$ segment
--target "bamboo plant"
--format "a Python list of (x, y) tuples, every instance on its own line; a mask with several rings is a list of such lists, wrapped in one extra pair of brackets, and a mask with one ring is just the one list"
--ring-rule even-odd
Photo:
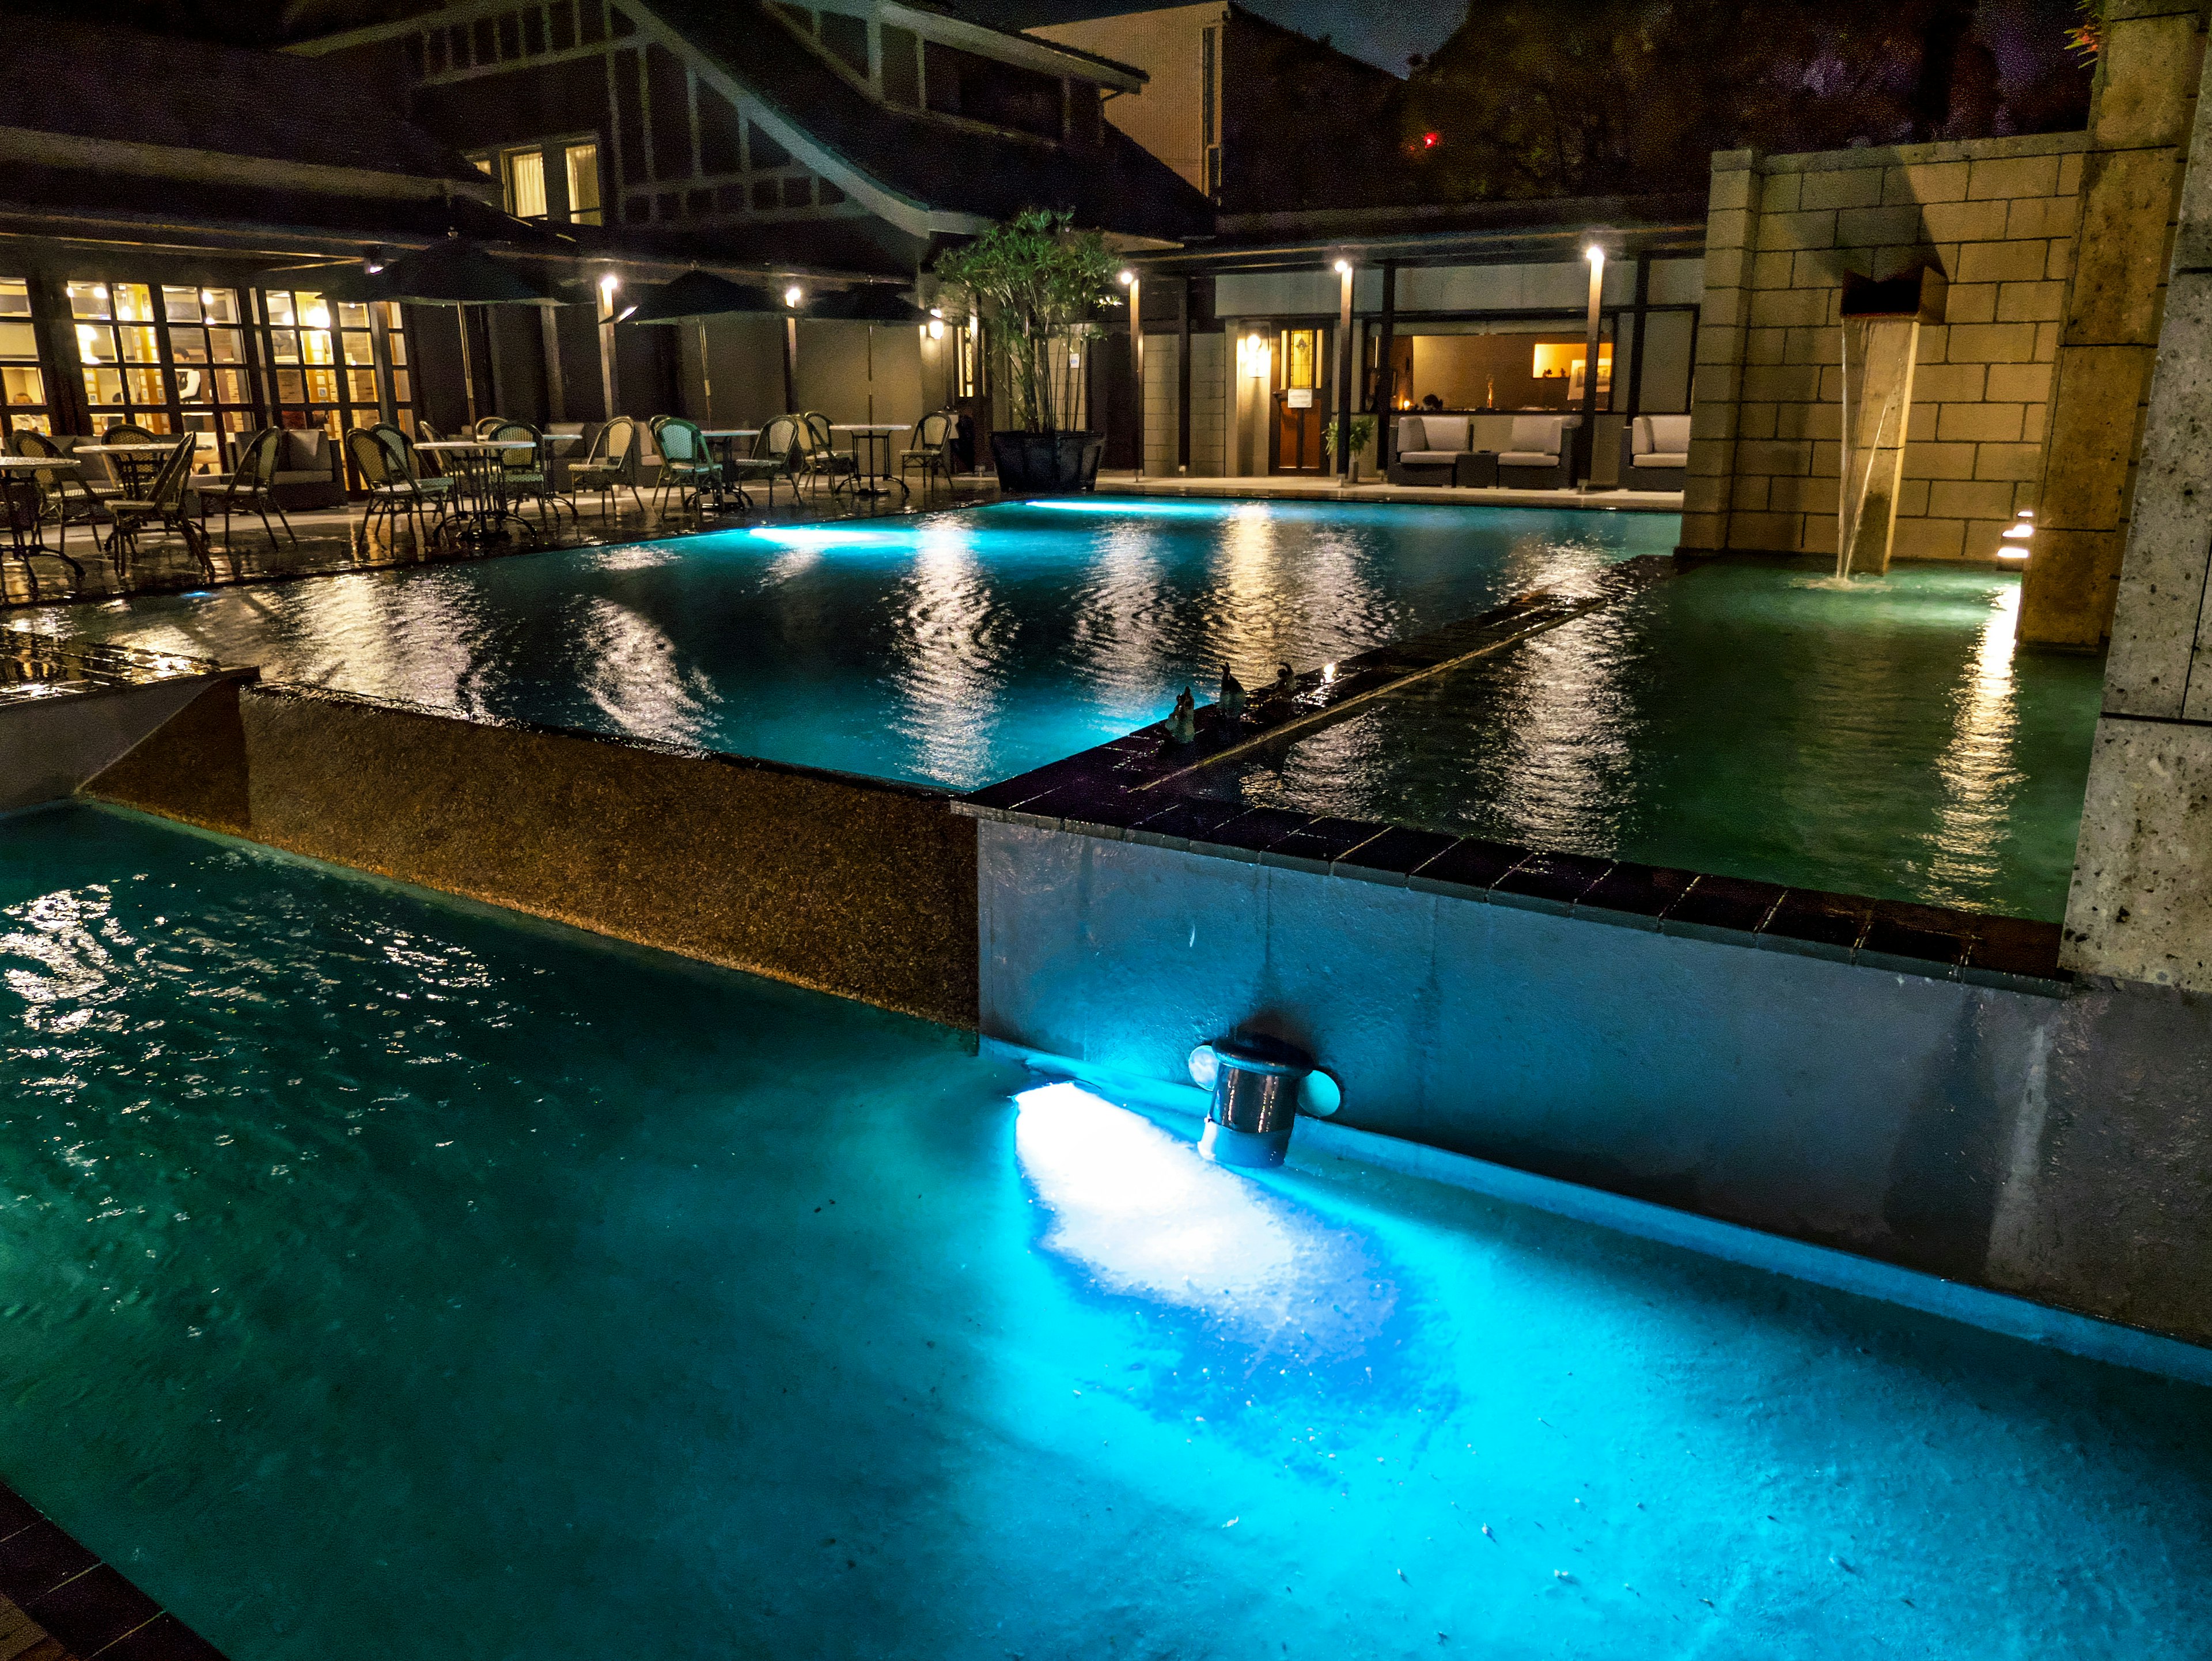
[(991, 347), (1001, 372), (1010, 425), (1018, 430), (1049, 434), (1078, 428), (1082, 412), (1082, 367), (1087, 342), (1103, 332), (1097, 319), (1101, 308), (1121, 302), (1114, 282), (1118, 264), (1098, 232), (1073, 230), (1070, 211), (1030, 208), (987, 230), (973, 242), (942, 252), (933, 267), (946, 306), (977, 313), (988, 327)]

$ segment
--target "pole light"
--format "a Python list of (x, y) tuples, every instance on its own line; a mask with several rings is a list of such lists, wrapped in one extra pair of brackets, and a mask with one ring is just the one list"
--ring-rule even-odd
[(1590, 269), (1588, 293), (1583, 390), (1581, 428), (1577, 444), (1578, 464), (1577, 472), (1578, 484), (1587, 489), (1594, 465), (1595, 449), (1595, 420), (1597, 409), (1597, 390), (1599, 380), (1603, 276), (1607, 255), (1601, 244), (1594, 239), (1583, 250)]

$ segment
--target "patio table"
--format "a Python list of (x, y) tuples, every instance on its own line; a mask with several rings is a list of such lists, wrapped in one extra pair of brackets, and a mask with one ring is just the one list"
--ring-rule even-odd
[(509, 452), (538, 452), (540, 442), (528, 440), (443, 440), (416, 442), (415, 451), (451, 458), (456, 467), (456, 509), (446, 523), (459, 527), (456, 532), (466, 541), (487, 541), (501, 538), (504, 523), (510, 520), (534, 538), (537, 529), (512, 509), (507, 495), (506, 457)]
[(24, 564), (33, 599), (38, 598), (37, 577), (30, 562), (32, 554), (48, 554), (70, 565), (81, 588), (84, 575), (82, 566), (72, 557), (44, 544), (38, 490), (33, 476), (39, 470), (81, 470), (83, 464), (71, 458), (42, 458), (0, 455), (0, 518), (5, 519), (11, 536), (13, 550)]
[(106, 444), (103, 443), (83, 443), (75, 446), (72, 453), (97, 455), (111, 459), (116, 467), (117, 481), (126, 497), (143, 498), (161, 464), (175, 451), (176, 438), (166, 442)]
[[(854, 464), (854, 487), (856, 494), (880, 496), (890, 494), (884, 484), (896, 484), (902, 493), (911, 496), (903, 480), (890, 472), (890, 441), (894, 435), (912, 431), (912, 423), (832, 423), (831, 431), (851, 435)], [(875, 465), (879, 444), (883, 465), (879, 470)], [(866, 452), (864, 460), (862, 451), (865, 444)]]
[[(729, 482), (734, 472), (736, 441), (757, 437), (762, 429), (702, 429), (701, 437), (712, 447), (719, 445), (723, 476), (715, 485), (715, 511), (726, 511), (732, 489)], [(747, 508), (751, 506), (750, 498), (739, 485), (733, 490), (740, 504)]]

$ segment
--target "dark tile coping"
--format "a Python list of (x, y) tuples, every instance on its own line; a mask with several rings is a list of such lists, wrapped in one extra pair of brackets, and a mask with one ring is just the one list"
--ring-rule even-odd
[(224, 1661), (219, 1651), (51, 1521), (6, 1484), (0, 1482), (0, 1591), (79, 1661)]
[(0, 624), (0, 705), (178, 679), (228, 675), (253, 678), (258, 672), (187, 656), (54, 636), (27, 629)]
[(1708, 941), (1759, 947), (1929, 977), (2063, 996), (2072, 980), (2058, 965), (2059, 925), (1503, 844), (1480, 838), (1183, 795), (1171, 787), (1192, 773), (1259, 745), (1283, 742), (1415, 679), (1504, 647), (1630, 595), (1685, 567), (1670, 556), (1632, 558), (1605, 570), (1593, 595), (1527, 594), (1473, 618), (1297, 678), (1289, 698), (1259, 700), (1243, 720), (1226, 720), (1212, 706), (1197, 711), (1198, 739), (1176, 745), (1161, 722), (954, 800), (956, 813), (1379, 883)]

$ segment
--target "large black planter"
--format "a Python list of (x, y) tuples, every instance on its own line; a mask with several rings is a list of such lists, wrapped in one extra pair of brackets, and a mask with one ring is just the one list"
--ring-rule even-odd
[(991, 435), (992, 451), (1002, 491), (1009, 495), (1046, 496), (1094, 490), (1105, 441), (1103, 435), (1082, 432), (1042, 433), (1021, 431), (994, 431)]

